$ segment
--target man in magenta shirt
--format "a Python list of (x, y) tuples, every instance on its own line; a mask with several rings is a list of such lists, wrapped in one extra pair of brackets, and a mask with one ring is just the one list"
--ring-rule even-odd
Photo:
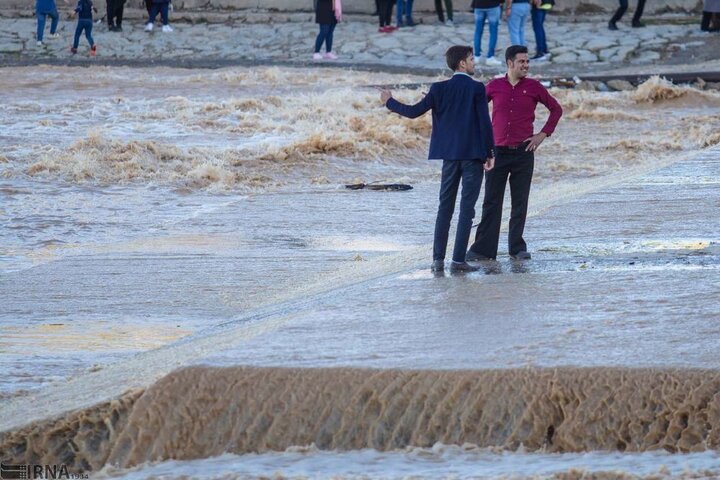
[[(467, 261), (496, 259), (502, 218), (503, 199), (506, 183), (510, 184), (512, 208), (508, 236), (508, 253), (513, 259), (525, 260), (531, 258), (523, 234), (527, 213), (528, 201), (534, 166), (534, 152), (546, 138), (552, 134), (562, 114), (562, 107), (538, 81), (527, 77), (529, 66), (528, 51), (526, 46), (514, 45), (505, 50), (507, 73), (505, 77), (494, 79), (487, 84), (487, 99), (492, 102), (492, 123), (496, 152), (495, 168), (486, 174), (485, 193), (482, 210), (481, 222), (477, 229), (475, 241), (467, 253)], [(539, 133), (534, 134), (533, 125), (537, 103), (542, 103), (550, 112), (549, 118)]]

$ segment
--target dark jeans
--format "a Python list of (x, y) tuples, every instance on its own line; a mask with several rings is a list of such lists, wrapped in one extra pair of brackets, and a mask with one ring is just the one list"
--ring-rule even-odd
[(379, 23), (380, 27), (390, 26), (392, 22), (392, 11), (394, 3), (394, 0), (379, 0)]
[(532, 24), (536, 43), (536, 54), (541, 55), (548, 53), (544, 23), (547, 11), (539, 8), (532, 8), (531, 13)]
[(77, 25), (75, 32), (73, 46), (74, 50), (78, 48), (80, 38), (84, 30), (84, 32), (90, 46), (94, 46), (94, 41), (92, 35), (93, 21), (90, 19), (79, 19)]
[[(628, 8), (628, 0), (619, 0), (620, 5), (618, 9), (610, 21), (614, 23), (618, 22), (622, 17)], [(645, 0), (638, 0), (637, 5), (632, 21), (633, 25), (639, 22), (644, 10)]]
[(169, 5), (168, 1), (163, 3), (153, 3), (148, 23), (154, 23), (156, 17), (159, 12), (161, 15), (163, 25), (168, 25), (168, 19)]
[(125, 0), (107, 0), (107, 16), (108, 26), (111, 27), (116, 26), (121, 27), (122, 23), (124, 8)]
[(46, 20), (46, 16), (51, 17), (51, 24), (50, 33), (55, 35), (59, 20), (59, 14), (56, 10), (49, 12), (36, 12), (37, 20), (37, 35), (36, 37), (37, 41), (42, 41), (43, 37)]
[(414, 23), (412, 19), (412, 15), (413, 5), (414, 0), (397, 0), (396, 5), (396, 10), (397, 22), (400, 26), (403, 22), (403, 15), (406, 23), (410, 24)]
[[(445, 20), (443, 12), (442, 4), (442, 0), (435, 0), (435, 8), (440, 22), (444, 22)], [(444, 0), (446, 11), (447, 9), (447, 16), (449, 20), (453, 21), (453, 7), (452, 0)]]
[(320, 24), (319, 28), (319, 32), (315, 44), (315, 53), (319, 53), (322, 46), (323, 42), (325, 42), (326, 48), (326, 52), (332, 52), (333, 35), (336, 24), (334, 23), (332, 24)]
[(534, 166), (534, 153), (522, 150), (509, 150), (497, 147), (496, 166), (486, 175), (485, 192), (482, 210), (481, 222), (477, 229), (475, 243), (469, 248), (474, 252), (494, 259), (497, 255), (502, 216), (503, 199), (506, 185), (509, 179), (512, 205), (508, 236), (508, 253), (514, 255), (521, 251), (527, 251), (527, 246), (524, 240), (523, 235), (527, 212), (529, 195)]
[(459, 184), (462, 180), (462, 189), (458, 222), (452, 260), (456, 262), (464, 262), (469, 238), (472, 227), (472, 221), (475, 214), (475, 207), (482, 184), (483, 174), (483, 162), (479, 160), (443, 160), (442, 177), (439, 198), (439, 204), (435, 226), (433, 250), (433, 260), (445, 260), (450, 226), (455, 206)]

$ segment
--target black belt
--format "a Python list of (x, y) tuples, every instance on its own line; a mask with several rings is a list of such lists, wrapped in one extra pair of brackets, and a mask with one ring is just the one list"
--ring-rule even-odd
[(496, 150), (503, 151), (508, 151), (525, 150), (529, 144), (531, 142), (527, 141), (513, 146), (495, 146)]

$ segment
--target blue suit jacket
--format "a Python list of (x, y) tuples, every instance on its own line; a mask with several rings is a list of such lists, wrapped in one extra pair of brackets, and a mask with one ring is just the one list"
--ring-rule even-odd
[(492, 128), (484, 85), (465, 74), (455, 74), (451, 79), (433, 84), (428, 93), (419, 103), (411, 106), (403, 104), (391, 97), (385, 105), (392, 111), (408, 118), (415, 118), (432, 109), (432, 131), (428, 158), (448, 160), (484, 160), (489, 157), (494, 157), (494, 144)]

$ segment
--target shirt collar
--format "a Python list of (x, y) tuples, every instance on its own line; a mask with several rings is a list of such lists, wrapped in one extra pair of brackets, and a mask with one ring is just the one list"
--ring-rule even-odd
[(470, 75), (465, 72), (456, 72), (452, 75), (454, 76), (459, 75), (464, 75), (470, 78), (473, 78)]

